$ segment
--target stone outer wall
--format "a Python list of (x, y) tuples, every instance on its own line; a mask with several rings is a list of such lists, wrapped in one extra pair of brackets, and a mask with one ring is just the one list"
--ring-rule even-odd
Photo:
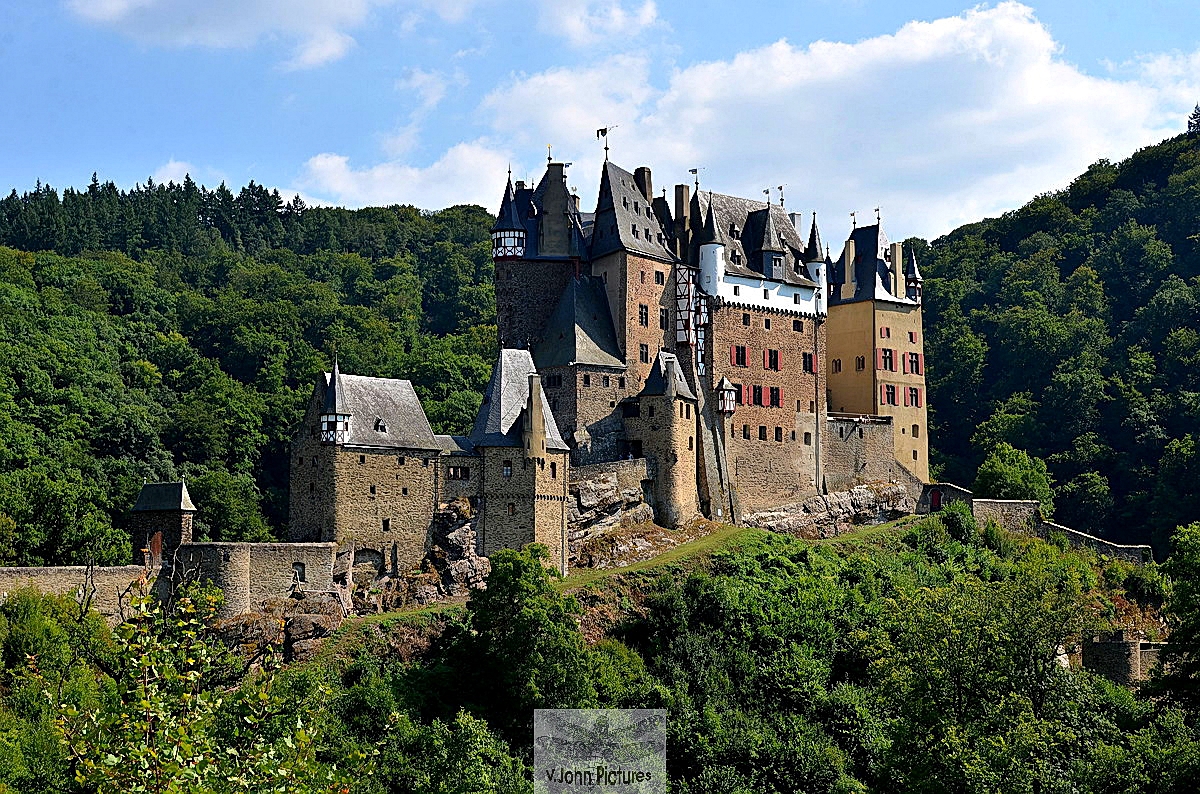
[(934, 490), (942, 492), (942, 506), (954, 501), (964, 501), (968, 503), (976, 520), (982, 523), (990, 519), (1008, 531), (1034, 535), (1045, 539), (1052, 533), (1062, 533), (1073, 548), (1088, 548), (1102, 555), (1140, 565), (1153, 560), (1152, 549), (1149, 545), (1121, 545), (1045, 520), (1041, 515), (1039, 502), (1032, 500), (999, 500), (974, 498), (972, 492), (955, 485), (944, 483), (926, 484), (917, 503), (916, 513), (923, 514), (931, 513), (931, 495)]
[(439, 452), (427, 450), (385, 450), (346, 446), (338, 449), (333, 464), (337, 526), (344, 528), (338, 537), (323, 536), (320, 540), (337, 542), (341, 547), (353, 543), (357, 549), (369, 548), (379, 552), (393, 573), (418, 567), (428, 548), (428, 531), (430, 519), (436, 507), (440, 473)]
[(1013, 532), (1038, 533), (1042, 521), (1039, 502), (1032, 500), (998, 500), (973, 498), (972, 503), (972, 512), (977, 521), (982, 524), (989, 520), (993, 520), (1002, 527)]
[(752, 514), (743, 519), (746, 525), (788, 534), (807, 539), (819, 539), (835, 537), (864, 525), (881, 523), (911, 514), (915, 506), (913, 492), (903, 484), (859, 485), (847, 491), (814, 496), (802, 502), (785, 505)]
[[(824, 402), (825, 382), (825, 325), (801, 314), (718, 302), (712, 310), (706, 353), (710, 363), (707, 381), (715, 385), (724, 377), (743, 387), (743, 403), (722, 423), (729, 470), (743, 515), (794, 502), (817, 493), (814, 430), (816, 417)], [(764, 367), (764, 350), (779, 350), (779, 371)], [(731, 346), (746, 347), (746, 367), (734, 365), (731, 354)], [(803, 372), (803, 352), (816, 352), (816, 373)], [(770, 407), (770, 387), (781, 388), (780, 407)], [(763, 387), (763, 406), (752, 405), (753, 386)], [(802, 322), (803, 331), (794, 330), (793, 321)], [(760, 428), (765, 428), (766, 440), (760, 440)], [(782, 440), (776, 442), (776, 428), (780, 428)], [(749, 315), (749, 325), (744, 324), (743, 315)], [(809, 443), (805, 445), (805, 433), (809, 433)]]
[(574, 276), (575, 264), (568, 260), (519, 260), (496, 262), (494, 274), (498, 332), (500, 348), (534, 349), (543, 337), (545, 327), (570, 279)]
[(1089, 637), (1083, 642), (1081, 657), (1083, 666), (1119, 684), (1127, 686), (1148, 680), (1153, 670), (1158, 666), (1165, 643), (1145, 642), (1139, 632), (1118, 630), (1106, 635)]
[(822, 438), (823, 472), (826, 489), (831, 492), (845, 491), (863, 483), (896, 481), (899, 467), (895, 458), (893, 420), (889, 417), (831, 415), (826, 423), (826, 432)]
[[(482, 496), (479, 513), (478, 540), (479, 553), (489, 557), (502, 548), (519, 549), (534, 541), (546, 544), (556, 565), (561, 567), (565, 562), (567, 500), (569, 473), (567, 453), (544, 452), (545, 458), (525, 458), (523, 449), (516, 447), (483, 448)], [(511, 463), (511, 476), (504, 476), (505, 461)]]
[[(620, 404), (622, 400), (637, 393), (624, 371), (605, 367), (577, 365), (557, 371), (566, 371), (563, 388), (547, 393), (548, 399), (555, 399), (552, 394), (564, 392), (573, 384), (573, 394), (570, 398), (574, 413), (572, 417), (565, 410), (561, 421), (559, 411), (552, 410), (561, 430), (571, 436), (570, 428), (576, 428), (571, 438), (563, 438), (570, 444), (573, 440), (572, 465), (582, 465), (618, 458), (620, 442), (624, 436), (624, 427), (620, 414)], [(586, 374), (589, 384), (583, 385)]]
[[(439, 503), (443, 505), (461, 498), (472, 502), (476, 500), (480, 492), (482, 459), (478, 456), (458, 455), (442, 455), (440, 461), (440, 492), (438, 496)], [(469, 477), (465, 479), (449, 479), (449, 469), (453, 467), (459, 469), (466, 468), (469, 472)]]
[[(336, 543), (187, 543), (180, 548), (172, 571), (175, 581), (209, 581), (225, 593), (225, 601), (220, 617), (230, 617), (257, 610), (267, 601), (287, 597), (298, 590), (311, 591), (334, 591), (333, 568)], [(297, 583), (294, 563), (304, 564), (305, 582)]]
[(87, 566), (41, 567), (0, 567), (0, 600), (6, 599), (8, 595), (18, 590), (31, 588), (41, 592), (76, 597), (91, 595), (91, 607), (114, 623), (121, 618), (122, 599), (134, 583), (148, 579), (146, 567), (138, 565), (87, 568)]
[(331, 445), (320, 443), (318, 432), (318, 419), (321, 409), (319, 387), (315, 387), (303, 423), (297, 436), (292, 439), (289, 466), (289, 514), (287, 540), (294, 542), (316, 542), (325, 540), (329, 530), (334, 524), (334, 508), (335, 500), (333, 466), (335, 450)]
[(653, 497), (652, 504), (657, 523), (665, 527), (677, 527), (699, 516), (699, 507), (697, 498), (696, 435), (698, 417), (695, 400), (663, 395), (640, 398), (640, 416), (625, 419), (629, 435), (642, 440), (643, 453), (653, 467), (656, 475), (650, 479)]

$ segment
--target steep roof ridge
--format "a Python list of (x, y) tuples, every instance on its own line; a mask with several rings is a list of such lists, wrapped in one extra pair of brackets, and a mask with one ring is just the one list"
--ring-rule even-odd
[(491, 229), (492, 233), (503, 231), (525, 231), (524, 227), (517, 212), (515, 196), (510, 172), (501, 206), (496, 221)]

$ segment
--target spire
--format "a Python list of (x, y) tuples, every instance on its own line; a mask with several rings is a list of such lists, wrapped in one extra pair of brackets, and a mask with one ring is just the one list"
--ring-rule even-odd
[(783, 249), (780, 243), (780, 236), (774, 222), (770, 203), (768, 203), (765, 211), (766, 215), (763, 226), (762, 237), (759, 250), (765, 252), (778, 253), (782, 253)]
[(714, 218), (712, 196), (710, 191), (710, 199), (706, 211), (703, 225), (695, 239), (695, 244), (702, 245), (708, 243), (713, 243), (718, 241)]
[(915, 251), (910, 250), (910, 257), (907, 269), (905, 274), (908, 280), (919, 282), (923, 282), (923, 278), (920, 274), (915, 256)]
[(517, 212), (515, 196), (513, 188), (510, 170), (503, 200), (496, 221), (491, 230), (492, 233), (503, 231), (525, 231)]
[(343, 386), (336, 354), (335, 352), (333, 367), (328, 386), (325, 392), (323, 414), (348, 414)]
[(809, 262), (819, 260), (823, 252), (821, 240), (818, 229), (816, 212), (814, 211), (809, 235), (804, 257), (805, 260)]

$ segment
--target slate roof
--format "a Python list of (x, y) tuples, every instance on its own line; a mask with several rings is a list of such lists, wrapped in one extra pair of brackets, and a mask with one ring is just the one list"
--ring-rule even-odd
[(524, 230), (524, 225), (517, 210), (517, 203), (510, 177), (506, 186), (505, 193), (497, 219), (490, 232), (518, 230)]
[[(338, 412), (350, 415), (347, 445), (433, 450), (440, 449), (421, 404), (410, 381), (338, 374), (336, 390), (341, 407)], [(323, 373), (325, 389), (323, 400), (326, 404), (336, 366), (334, 373)]]
[(673, 366), (676, 393), (680, 396), (695, 400), (696, 396), (684, 376), (682, 367), (675, 354), (660, 350), (639, 396), (660, 396), (665, 394), (667, 390), (666, 372), (671, 364)]
[[(502, 349), (495, 367), (469, 440), (474, 447), (506, 447), (522, 445), (522, 417), (529, 395), (529, 375), (537, 374), (532, 357), (528, 350)], [(548, 449), (567, 452), (568, 447), (562, 438), (543, 391), (541, 399), (543, 405)]]
[(344, 390), (337, 361), (335, 356), (332, 374), (326, 381), (327, 386), (325, 390), (323, 401), (323, 414), (348, 414), (344, 396)]
[[(632, 174), (611, 162), (604, 163), (594, 222), (595, 227), (591, 235), (590, 259), (594, 259), (619, 250), (625, 250), (668, 262), (677, 261), (670, 247), (671, 239), (662, 221), (653, 211), (652, 203), (640, 191)], [(638, 230), (637, 237), (632, 233), (635, 226)]]
[(475, 451), (468, 437), (464, 436), (440, 435), (434, 435), (435, 440), (443, 452), (449, 455), (474, 455)]
[(618, 367), (623, 366), (620, 352), (603, 282), (599, 277), (583, 276), (572, 279), (565, 289), (547, 324), (542, 342), (534, 353), (534, 360), (539, 368), (566, 366), (574, 363)]
[[(754, 278), (769, 278), (756, 268), (760, 266), (754, 254), (761, 251), (782, 250), (785, 255), (783, 283), (812, 287), (817, 286), (805, 263), (806, 245), (790, 221), (784, 207), (708, 191), (699, 191), (692, 200), (692, 224), (705, 230), (697, 238), (697, 243), (716, 242), (725, 246), (725, 269), (728, 274)], [(777, 249), (764, 248), (764, 233), (776, 240)], [(709, 228), (709, 211), (713, 222)], [(798, 273), (795, 265), (801, 262)], [(732, 232), (735, 227), (737, 231), (736, 237)]]
[(903, 303), (917, 303), (906, 297), (897, 298), (891, 291), (892, 275), (890, 265), (884, 257), (890, 244), (879, 222), (868, 226), (854, 227), (849, 238), (855, 243), (855, 263), (846, 263), (847, 251), (844, 245), (835, 269), (838, 279), (846, 279), (835, 283), (848, 283), (850, 279), (850, 268), (854, 268), (855, 280), (855, 292), (853, 296), (835, 301), (841, 303), (875, 299)]
[(166, 483), (144, 483), (132, 510), (136, 512), (174, 511), (193, 512), (197, 511), (184, 482), (170, 482)]

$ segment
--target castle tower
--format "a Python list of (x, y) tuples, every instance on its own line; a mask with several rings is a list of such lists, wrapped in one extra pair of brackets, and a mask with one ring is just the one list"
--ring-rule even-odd
[(565, 574), (567, 562), (566, 529), (569, 470), (569, 449), (561, 437), (529, 351), (502, 349), (469, 440), (482, 460), (481, 495), (477, 541), (479, 553), (488, 556), (503, 548), (517, 549), (534, 542), (546, 545), (556, 566)]
[(542, 179), (535, 189), (528, 189), (523, 182), (507, 185), (499, 214), (491, 231), (499, 344), (501, 348), (534, 349), (543, 338), (546, 323), (570, 279), (578, 274), (584, 246), (582, 221), (574, 197), (568, 193), (564, 163), (550, 162)]
[(885, 416), (892, 418), (896, 462), (921, 481), (928, 481), (928, 428), (924, 369), (921, 277), (913, 259), (905, 265), (902, 243), (889, 243), (880, 224), (854, 228), (831, 272), (828, 343), (829, 408), (832, 413)]
[(677, 527), (700, 515), (697, 492), (698, 424), (700, 419), (696, 397), (675, 354), (660, 352), (642, 391), (638, 396), (636, 413), (626, 418), (626, 432), (630, 439), (639, 442), (645, 456), (653, 467), (653, 482), (656, 523), (669, 527)]
[(154, 571), (166, 563), (171, 564), (180, 545), (192, 542), (194, 514), (198, 511), (191, 499), (185, 482), (145, 483), (132, 510), (131, 521), (136, 561)]

